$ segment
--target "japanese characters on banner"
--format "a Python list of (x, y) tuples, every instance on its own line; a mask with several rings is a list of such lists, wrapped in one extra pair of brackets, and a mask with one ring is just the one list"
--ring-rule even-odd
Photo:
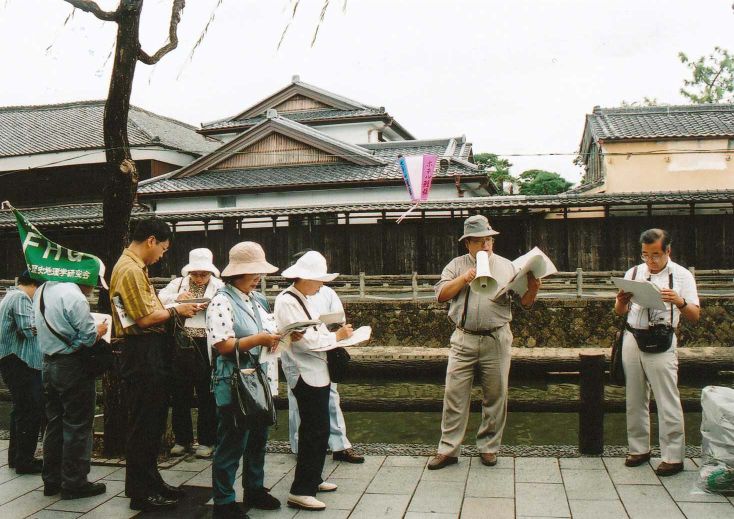
[(398, 219), (398, 224), (423, 201), (428, 200), (437, 160), (437, 156), (432, 154), (425, 154), (414, 156), (399, 156), (398, 160), (409, 195), (414, 204), (411, 208)]

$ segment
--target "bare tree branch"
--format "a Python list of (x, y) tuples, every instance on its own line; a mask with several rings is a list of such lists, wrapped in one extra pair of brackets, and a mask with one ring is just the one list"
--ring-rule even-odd
[(169, 29), (169, 34), (168, 43), (161, 47), (156, 53), (151, 56), (149, 55), (141, 49), (139, 50), (138, 59), (142, 62), (148, 65), (153, 65), (159, 62), (161, 58), (176, 48), (178, 43), (177, 27), (181, 19), (181, 15), (185, 5), (185, 0), (174, 0), (173, 4)]
[(63, 0), (75, 7), (83, 11), (93, 14), (101, 20), (108, 21), (117, 21), (118, 17), (118, 12), (116, 11), (111, 12), (105, 11), (93, 0)]

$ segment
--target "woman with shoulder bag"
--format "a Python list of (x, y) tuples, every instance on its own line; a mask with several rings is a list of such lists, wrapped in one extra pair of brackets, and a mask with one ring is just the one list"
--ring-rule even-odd
[[(324, 323), (307, 327), (302, 333), (292, 332), (290, 348), (284, 349), (281, 359), (283, 370), (289, 385), (298, 403), (300, 422), (298, 433), (299, 443), (295, 476), (288, 498), (288, 505), (307, 510), (324, 510), (326, 505), (315, 497), (317, 492), (333, 491), (338, 488), (335, 484), (323, 481), (321, 476), (328, 446), (329, 432), (329, 409), (330, 379), (327, 360), (327, 350), (337, 348), (337, 342), (352, 336), (352, 326), (348, 324), (331, 333)], [(291, 286), (278, 295), (275, 304), (275, 319), (279, 330), (300, 322), (318, 320), (319, 313), (307, 297), (316, 294), (324, 283), (335, 279), (339, 274), (328, 274), (326, 259), (317, 251), (310, 251), (300, 257), (294, 265), (283, 271), (282, 275), (294, 281)]]
[[(211, 458), (216, 438), (216, 409), (211, 390), (211, 364), (207, 343), (204, 312), (186, 320), (183, 331), (194, 348), (190, 349), (175, 348), (175, 354), (173, 360), (173, 378), (171, 390), (172, 422), (175, 444), (171, 451), (172, 456), (181, 456), (191, 449), (194, 440), (191, 408), (195, 389), (198, 403), (197, 428), (198, 446), (194, 454), (199, 458)], [(213, 263), (213, 254), (207, 247), (190, 250), (189, 263), (181, 269), (182, 277), (174, 279), (159, 292), (159, 298), (164, 305), (192, 299), (212, 299), (216, 293), (224, 284), (219, 278), (220, 273)]]
[(268, 428), (263, 423), (243, 421), (237, 410), (237, 395), (233, 395), (232, 376), (238, 368), (267, 370), (267, 366), (257, 364), (261, 348), (277, 349), (281, 336), (265, 331), (261, 314), (269, 309), (267, 301), (263, 295), (255, 291), (263, 274), (277, 272), (277, 268), (267, 262), (262, 247), (255, 242), (242, 242), (232, 247), (229, 253), (229, 263), (221, 274), (226, 285), (216, 293), (209, 305), (206, 317), (208, 344), (218, 352), (213, 375), (213, 387), (218, 416), (217, 441), (212, 467), (214, 518), (245, 518), (244, 510), (237, 505), (233, 486), (241, 457), (245, 468), (242, 475), (245, 506), (269, 510), (280, 508), (280, 502), (264, 488), (264, 462)]

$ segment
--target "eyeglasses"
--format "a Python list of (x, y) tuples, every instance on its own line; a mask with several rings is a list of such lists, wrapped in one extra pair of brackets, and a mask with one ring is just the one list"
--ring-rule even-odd
[(649, 260), (654, 261), (658, 261), (665, 257), (667, 255), (664, 253), (656, 253), (649, 255), (646, 253), (642, 253), (640, 257), (643, 261), (647, 261)]
[(493, 237), (481, 237), (477, 238), (470, 238), (470, 242), (474, 244), (478, 244), (491, 243), (495, 240), (494, 239)]

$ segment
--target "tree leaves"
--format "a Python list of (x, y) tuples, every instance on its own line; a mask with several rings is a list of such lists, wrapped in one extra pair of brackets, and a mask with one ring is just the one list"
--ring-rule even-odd
[(695, 104), (719, 103), (734, 103), (734, 56), (728, 51), (717, 46), (710, 55), (693, 60), (683, 52), (679, 52), (678, 56), (680, 60), (691, 72), (691, 79), (684, 79), (684, 87), (680, 89), (680, 93)]

